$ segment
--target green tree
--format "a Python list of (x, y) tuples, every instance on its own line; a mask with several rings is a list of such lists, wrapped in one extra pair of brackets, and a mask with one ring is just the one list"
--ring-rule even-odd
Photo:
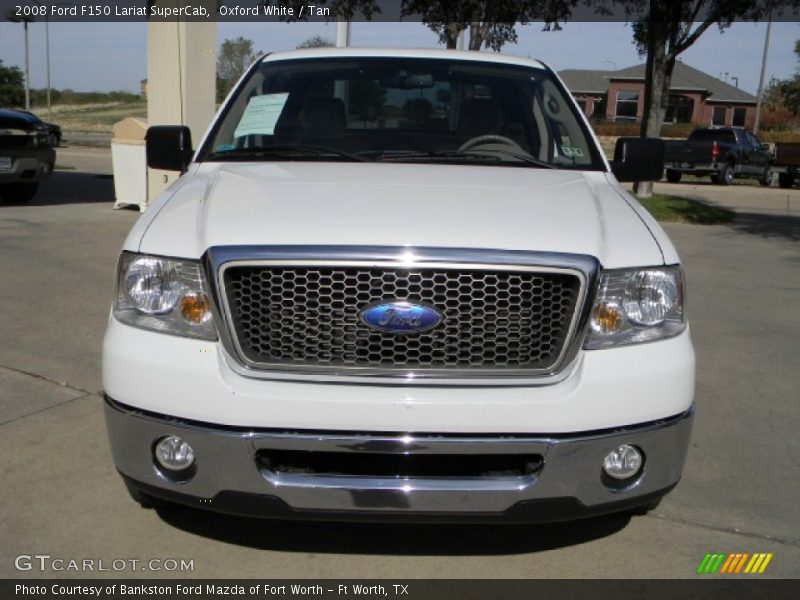
[(255, 50), (253, 41), (243, 37), (232, 39), (226, 39), (222, 44), (219, 51), (217, 61), (217, 100), (221, 101), (246, 70), (254, 61), (258, 54)]
[(297, 46), (297, 49), (317, 48), (330, 47), (335, 46), (335, 43), (329, 39), (323, 37), (319, 35), (315, 35), (302, 42)]
[[(760, 122), (760, 128), (764, 130), (780, 131), (794, 130), (800, 127), (800, 107), (796, 103), (800, 89), (800, 81), (797, 75), (791, 79), (785, 80), (772, 79), (764, 91), (762, 110)], [(794, 93), (795, 104), (792, 108), (785, 90)]]
[(4, 66), (2, 60), (0, 60), (0, 106), (23, 106), (25, 99), (24, 76), (22, 71), (17, 66)]
[[(765, 129), (793, 129), (800, 125), (800, 70), (796, 70), (795, 74), (790, 78), (781, 80), (776, 78), (772, 79), (764, 91), (763, 102), (763, 111), (760, 125)], [(796, 40), (794, 47), (794, 51), (800, 62), (800, 40)]]
[(448, 48), (456, 48), (458, 37), (465, 30), (469, 31), (469, 50), (480, 50), (483, 46), (498, 52), (504, 44), (517, 41), (516, 24), (524, 25), (535, 20), (541, 20), (547, 23), (563, 22), (569, 19), (573, 7), (577, 4), (577, 0), (403, 0), (403, 15), (419, 15), (424, 23), (438, 35), (440, 42)]
[[(400, 0), (400, 12), (403, 17), (417, 17), (438, 35), (440, 41), (448, 48), (455, 48), (459, 34), (468, 29), (470, 33), (469, 49), (478, 50), (484, 47), (499, 51), (505, 43), (517, 41), (515, 26), (537, 20), (549, 23), (568, 21), (573, 7), (581, 0)], [(376, 14), (381, 14), (380, 3), (375, 0), (317, 0), (316, 4), (330, 9), (330, 20), (350, 20), (357, 14), (369, 20)], [(286, 6), (295, 7), (294, 15), (300, 15), (300, 6), (306, 4), (306, 0), (287, 0)], [(296, 20), (298, 17), (288, 17), (287, 20)]]

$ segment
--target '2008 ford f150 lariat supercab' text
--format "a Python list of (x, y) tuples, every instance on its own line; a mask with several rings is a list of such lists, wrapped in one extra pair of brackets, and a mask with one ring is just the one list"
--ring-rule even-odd
[(683, 275), (675, 249), (657, 223), (617, 182), (657, 179), (663, 168), (663, 144), (657, 140), (621, 139), (609, 164), (583, 116), (557, 76), (541, 62), (488, 53), (410, 50), (321, 49), (268, 55), (257, 61), (232, 91), (195, 152), (186, 127), (152, 127), (146, 136), (151, 167), (185, 172), (143, 215), (126, 240), (118, 267), (115, 299), (104, 343), (105, 411), (114, 460), (133, 497), (144, 504), (165, 500), (231, 513), (284, 518), (546, 521), (650, 507), (679, 482), (693, 416), (694, 354), (687, 326)]

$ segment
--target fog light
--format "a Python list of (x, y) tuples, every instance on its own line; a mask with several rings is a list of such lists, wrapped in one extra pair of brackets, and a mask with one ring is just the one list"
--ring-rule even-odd
[(171, 435), (161, 439), (156, 445), (154, 451), (155, 457), (159, 465), (170, 471), (182, 471), (192, 466), (195, 459), (194, 451), (190, 445), (179, 437)]
[(615, 479), (621, 480), (628, 479), (636, 475), (641, 469), (643, 462), (643, 457), (640, 451), (636, 447), (626, 444), (619, 447), (606, 455), (603, 462), (603, 468), (606, 474)]

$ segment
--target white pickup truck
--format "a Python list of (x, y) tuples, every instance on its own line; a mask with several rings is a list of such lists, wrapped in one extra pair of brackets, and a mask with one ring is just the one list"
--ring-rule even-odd
[(584, 117), (558, 77), (541, 62), (491, 53), (362, 49), (312, 50), (269, 54), (255, 63), (228, 97), (196, 151), (186, 127), (152, 127), (146, 136), (149, 166), (184, 173), (142, 216), (125, 241), (118, 268), (115, 299), (104, 342), (103, 374), (106, 418), (114, 461), (134, 499), (147, 506), (163, 501), (230, 513), (274, 518), (537, 522), (651, 508), (680, 481), (692, 424), (695, 360), (687, 324), (683, 275), (676, 251), (659, 225), (617, 182), (659, 178), (664, 146), (657, 140), (621, 139), (609, 164)]

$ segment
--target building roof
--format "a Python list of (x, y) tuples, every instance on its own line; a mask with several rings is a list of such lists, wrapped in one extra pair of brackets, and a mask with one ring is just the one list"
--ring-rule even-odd
[[(703, 91), (709, 94), (705, 102), (724, 102), (756, 104), (756, 97), (740, 89), (679, 61), (675, 65), (671, 82), (671, 89), (676, 91), (681, 90)], [(645, 63), (616, 71), (572, 70), (566, 70), (559, 73), (567, 86), (573, 93), (604, 93), (608, 91), (608, 85), (610, 80), (621, 80), (644, 81), (645, 77)]]
[(558, 75), (561, 77), (568, 89), (574, 93), (580, 92), (585, 93), (597, 93), (602, 94), (608, 91), (610, 77), (616, 72), (614, 71), (567, 69), (568, 70), (559, 71)]

